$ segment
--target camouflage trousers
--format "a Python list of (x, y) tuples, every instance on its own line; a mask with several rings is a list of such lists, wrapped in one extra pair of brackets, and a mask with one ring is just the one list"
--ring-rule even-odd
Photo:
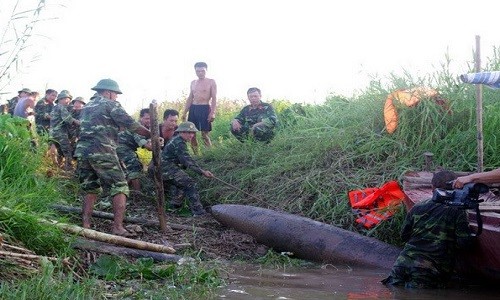
[(51, 132), (50, 135), (50, 142), (55, 145), (57, 149), (59, 154), (64, 156), (67, 160), (71, 160), (73, 155), (73, 149), (67, 132)]
[(78, 166), (77, 171), (81, 189), (86, 193), (99, 194), (102, 189), (109, 191), (109, 196), (113, 196), (122, 193), (128, 196), (129, 192), (128, 184), (124, 174), (123, 170), (116, 154), (112, 153), (95, 153), (87, 156), (78, 158)]
[(246, 125), (242, 126), (240, 130), (236, 131), (231, 128), (231, 132), (239, 141), (243, 142), (251, 136), (255, 140), (263, 142), (269, 142), (274, 136), (274, 129), (270, 127), (265, 124), (262, 124), (255, 127), (252, 133), (251, 126)]
[(403, 286), (407, 288), (438, 288), (445, 287), (448, 279), (440, 275), (435, 269), (431, 269), (412, 266), (413, 267), (394, 266), (390, 274), (386, 279), (382, 280), (382, 283), (386, 285), (399, 286)]
[(143, 165), (138, 156), (136, 152), (128, 148), (122, 148), (118, 147), (117, 152), (118, 158), (123, 164), (125, 168), (125, 174), (127, 180), (140, 179), (143, 175)]
[(170, 197), (170, 203), (174, 206), (178, 206), (182, 205), (183, 199), (183, 194), (189, 199), (190, 203), (189, 202), (190, 208), (193, 213), (204, 209), (200, 200), (200, 196), (197, 190), (196, 182), (184, 171), (178, 168), (171, 168), (168, 172), (163, 174), (163, 177), (166, 194)]

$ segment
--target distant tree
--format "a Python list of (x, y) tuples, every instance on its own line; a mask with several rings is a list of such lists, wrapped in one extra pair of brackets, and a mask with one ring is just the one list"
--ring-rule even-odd
[(0, 3), (0, 28), (4, 29), (0, 33), (0, 94), (19, 73), (32, 62), (38, 60), (38, 55), (32, 51), (25, 51), (30, 46), (28, 42), (35, 36), (34, 31), (35, 26), (42, 20), (42, 13), (47, 7), (45, 0), (28, 1), (22, 0), (2, 0)]

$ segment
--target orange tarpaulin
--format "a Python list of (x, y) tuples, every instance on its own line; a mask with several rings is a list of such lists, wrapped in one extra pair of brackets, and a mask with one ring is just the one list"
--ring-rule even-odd
[(417, 87), (412, 89), (400, 90), (395, 91), (389, 94), (386, 100), (384, 107), (384, 118), (387, 132), (391, 134), (396, 130), (398, 123), (398, 116), (396, 108), (396, 105), (398, 102), (408, 107), (413, 107), (417, 105), (422, 99), (431, 99), (439, 105), (444, 106), (447, 110), (447, 105), (445, 100), (439, 96), (439, 94), (436, 90), (429, 88), (421, 87)]
[(348, 195), (351, 206), (358, 213), (358, 217), (355, 222), (362, 225), (366, 228), (369, 229), (392, 216), (396, 210), (396, 206), (400, 204), (406, 197), (406, 196), (396, 181), (390, 181), (378, 188), (368, 188), (360, 190), (354, 190), (349, 192)]

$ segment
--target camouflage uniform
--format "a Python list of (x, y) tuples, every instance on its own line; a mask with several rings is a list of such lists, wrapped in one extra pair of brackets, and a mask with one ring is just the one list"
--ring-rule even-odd
[[(70, 142), (74, 153), (80, 130), (80, 126), (74, 123), (69, 126), (69, 134)], [(69, 110), (72, 117), (77, 120), (80, 120), (81, 116), (81, 110), (75, 110), (70, 106)]]
[(66, 106), (59, 104), (54, 107), (51, 112), (50, 117), (50, 130), (49, 130), (51, 142), (55, 144), (58, 149), (63, 155), (67, 161), (71, 161), (73, 152), (73, 149), (70, 142), (69, 131), (70, 126), (75, 120), (68, 111)]
[(258, 126), (254, 129), (253, 138), (259, 141), (270, 141), (274, 136), (274, 129), (278, 121), (277, 116), (273, 108), (270, 104), (261, 102), (261, 104), (256, 108), (254, 108), (250, 105), (245, 106), (235, 118), (242, 126), (239, 131), (234, 131), (231, 127), (231, 133), (239, 140), (243, 142), (246, 138), (247, 139), (253, 125), (259, 122), (263, 122), (264, 124)]
[(35, 116), (35, 121), (37, 132), (39, 135), (46, 134), (49, 132), (50, 124), (50, 115), (54, 107), (54, 103), (47, 103), (44, 97), (42, 99), (38, 101), (34, 108)]
[(395, 263), (389, 277), (383, 280), (383, 284), (394, 285), (400, 285), (408, 287), (428, 288), (445, 287), (453, 272), (457, 250), (469, 247), (474, 239), (471, 235), (465, 210), (428, 200), (422, 203), (417, 204), (410, 210), (403, 224), (401, 234), (402, 240), (406, 243)]
[(137, 149), (144, 146), (147, 142), (146, 138), (136, 133), (131, 132), (127, 130), (125, 130), (118, 133), (118, 146), (116, 150), (118, 157), (125, 167), (126, 171), (126, 177), (128, 180), (137, 179), (141, 177), (143, 172), (144, 167), (139, 158), (136, 152)]
[[(200, 197), (196, 186), (196, 182), (182, 169), (190, 169), (202, 175), (202, 170), (198, 165), (191, 157), (188, 152), (186, 142), (179, 134), (173, 138), (164, 148), (162, 152), (162, 175), (171, 196), (175, 192), (170, 192), (173, 185), (181, 192), (189, 198), (191, 211), (196, 214), (204, 210), (200, 201)], [(171, 197), (171, 205), (178, 207), (182, 205), (182, 200), (177, 197)]]
[(133, 131), (142, 126), (132, 118), (123, 108), (119, 102), (110, 100), (99, 95), (94, 95), (89, 103), (86, 104), (82, 110), (80, 130), (80, 134), (75, 153), (78, 160), (78, 174), (82, 190), (87, 193), (96, 194), (100, 192), (101, 184), (103, 189), (109, 189), (109, 196), (113, 196), (122, 193), (128, 196), (129, 190), (127, 182), (116, 153), (118, 133), (120, 127)]

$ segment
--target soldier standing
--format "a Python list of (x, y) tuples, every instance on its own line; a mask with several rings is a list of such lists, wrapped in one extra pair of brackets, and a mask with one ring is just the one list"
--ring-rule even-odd
[[(152, 150), (151, 142), (143, 136), (128, 130), (123, 130), (118, 133), (118, 145), (116, 150), (119, 159), (124, 164), (126, 177), (128, 181), (133, 193), (132, 195), (137, 194), (141, 188), (140, 179), (143, 174), (144, 167), (136, 151), (140, 148), (144, 148), (150, 151)], [(149, 129), (150, 127), (150, 113), (148, 107), (140, 110), (140, 124)]]
[[(84, 99), (85, 98), (78, 96), (80, 97), (77, 97), (71, 101), (69, 106), (69, 110), (71, 114), (74, 119), (80, 120), (81, 114), (81, 112), (83, 108), (86, 103)], [(74, 151), (76, 147), (76, 142), (77, 142), (80, 130), (80, 126), (75, 124), (70, 125), (69, 133), (72, 150), (74, 155)]]
[(50, 117), (50, 128), (49, 132), (51, 143), (51, 154), (56, 162), (57, 160), (58, 153), (63, 155), (65, 161), (64, 170), (68, 171), (72, 170), (72, 165), (73, 151), (70, 140), (70, 127), (72, 124), (79, 126), (80, 121), (72, 117), (71, 113), (68, 110), (68, 105), (72, 98), (71, 94), (65, 93), (61, 93), (57, 96), (56, 103), (57, 105), (53, 108)]
[(117, 101), (117, 96), (122, 93), (116, 81), (109, 79), (102, 79), (91, 89), (97, 92), (82, 109), (80, 134), (75, 153), (78, 160), (78, 173), (81, 189), (85, 192), (83, 207), (82, 220), (84, 228), (90, 228), (93, 207), (102, 188), (109, 191), (112, 198), (114, 217), (112, 229), (113, 234), (127, 237), (135, 236), (123, 227), (123, 221), (125, 214), (126, 202), (129, 191), (127, 182), (116, 153), (118, 134), (120, 127), (135, 132), (148, 138), (150, 137), (150, 131), (132, 118)]
[(51, 89), (47, 89), (44, 97), (37, 102), (34, 109), (35, 115), (35, 122), (38, 135), (43, 135), (49, 133), (50, 123), (50, 115), (54, 106), (54, 102), (58, 94), (56, 90)]

